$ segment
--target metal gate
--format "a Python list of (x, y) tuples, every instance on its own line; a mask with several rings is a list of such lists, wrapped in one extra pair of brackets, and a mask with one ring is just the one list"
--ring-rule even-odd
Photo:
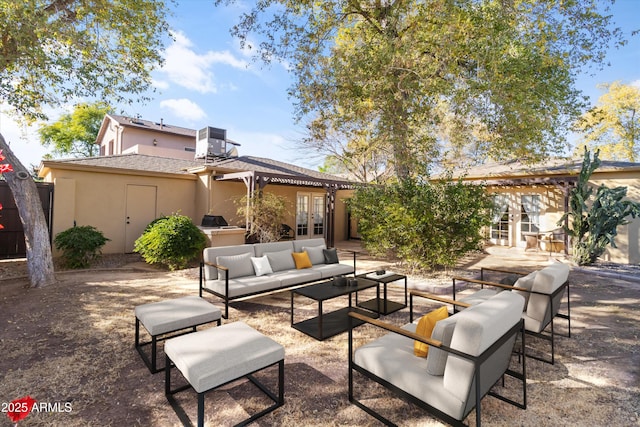
[[(0, 204), (2, 204), (2, 210), (0, 210), (0, 222), (4, 227), (0, 232), (0, 258), (20, 258), (26, 256), (26, 248), (23, 227), (11, 192), (7, 183), (0, 180)], [(51, 241), (54, 185), (51, 183), (36, 183), (46, 220)]]

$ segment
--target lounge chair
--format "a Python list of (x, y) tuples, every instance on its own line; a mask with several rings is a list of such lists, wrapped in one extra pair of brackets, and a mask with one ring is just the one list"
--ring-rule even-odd
[[(568, 265), (556, 262), (540, 270), (529, 273), (519, 271), (485, 268), (481, 269), (481, 276), (479, 280), (459, 277), (453, 277), (453, 299), (457, 301), (472, 304), (477, 304), (498, 293), (505, 290), (521, 294), (525, 299), (525, 307), (522, 316), (527, 334), (550, 342), (551, 350), (551, 357), (547, 358), (528, 353), (527, 356), (553, 365), (555, 361), (555, 334), (554, 319), (558, 317), (566, 319), (568, 323), (568, 332), (566, 336), (570, 337), (571, 332), (570, 309), (570, 288), (568, 277), (570, 269)], [(483, 280), (487, 271), (509, 274), (518, 277), (513, 285)], [(458, 298), (456, 287), (461, 282), (473, 285), (480, 285), (481, 289), (470, 295)], [(566, 288), (566, 313), (560, 313), (561, 301)]]
[[(524, 333), (521, 315), (524, 305), (524, 298), (514, 293), (501, 293), (436, 323), (430, 339), (415, 333), (417, 324), (409, 323), (401, 328), (357, 313), (349, 313), (352, 317), (390, 332), (380, 338), (354, 350), (354, 327), (349, 328), (349, 401), (387, 425), (395, 424), (354, 396), (354, 373), (359, 373), (424, 409), (438, 418), (453, 425), (462, 425), (465, 418), (475, 409), (476, 425), (481, 426), (481, 399), (488, 394), (526, 410), (526, 359), (522, 359), (522, 373), (508, 369), (517, 335), (521, 335), (522, 351), (524, 351)], [(517, 402), (493, 392), (492, 388), (505, 374), (522, 381), (522, 402)], [(425, 343), (429, 346), (427, 358), (414, 355), (414, 341)], [(411, 308), (415, 296), (432, 298), (427, 294), (411, 291)], [(432, 299), (453, 304), (457, 302), (436, 297)]]

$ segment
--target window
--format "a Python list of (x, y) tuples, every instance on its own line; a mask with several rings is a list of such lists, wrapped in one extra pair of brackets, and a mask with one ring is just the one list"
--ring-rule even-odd
[(494, 213), (491, 228), (491, 239), (500, 240), (509, 240), (509, 194), (494, 195)]
[(539, 226), (540, 224), (540, 195), (521, 195), (521, 240), (525, 241), (525, 236), (523, 233), (538, 233), (540, 230)]

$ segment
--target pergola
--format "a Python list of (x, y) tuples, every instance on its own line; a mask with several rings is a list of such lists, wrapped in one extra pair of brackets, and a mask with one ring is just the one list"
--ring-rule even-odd
[[(345, 180), (333, 180), (307, 176), (299, 176), (270, 172), (248, 171), (228, 173), (214, 176), (215, 181), (227, 181), (232, 180), (244, 182), (247, 189), (247, 203), (249, 203), (252, 196), (256, 190), (262, 190), (268, 185), (279, 185), (320, 188), (325, 189), (327, 198), (325, 205), (326, 226), (324, 229), (324, 237), (328, 246), (334, 246), (335, 214), (335, 205), (337, 190), (355, 189), (355, 184)], [(249, 219), (247, 217), (247, 229)]]
[[(550, 186), (555, 187), (561, 190), (563, 195), (563, 213), (566, 214), (569, 210), (569, 193), (571, 189), (575, 187), (578, 181), (578, 177), (574, 176), (565, 176), (563, 177), (511, 178), (487, 180), (482, 182), (488, 187), (521, 187)], [(569, 244), (569, 237), (566, 232), (563, 235), (564, 250), (565, 254), (568, 254)], [(565, 228), (568, 224), (568, 218), (565, 218)]]

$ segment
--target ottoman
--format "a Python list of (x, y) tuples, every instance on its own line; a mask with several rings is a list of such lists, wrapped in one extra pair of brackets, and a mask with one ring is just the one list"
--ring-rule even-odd
[[(177, 410), (177, 404), (172, 395), (182, 390), (193, 388), (198, 395), (197, 412), (198, 426), (204, 426), (204, 393), (237, 380), (246, 377), (270, 398), (274, 404), (238, 424), (245, 425), (274, 410), (284, 404), (284, 347), (242, 322), (235, 322), (217, 327), (170, 339), (165, 342), (166, 367), (165, 374), (165, 393), (169, 401), (179, 415), (185, 412)], [(276, 395), (256, 379), (252, 374), (275, 365), (278, 364), (278, 394)], [(190, 384), (171, 390), (171, 370), (174, 365)], [(182, 420), (185, 425), (191, 421)]]
[[(188, 333), (197, 331), (195, 327), (216, 321), (218, 326), (221, 324), (221, 310), (199, 296), (189, 296), (181, 298), (146, 304), (135, 307), (136, 322), (135, 327), (135, 347), (151, 373), (159, 372), (165, 368), (158, 369), (156, 364), (157, 354), (157, 342)], [(142, 324), (151, 337), (151, 341), (145, 342), (140, 342), (140, 324)], [(143, 351), (146, 345), (151, 345), (151, 358)], [(186, 331), (183, 329), (191, 329)]]

